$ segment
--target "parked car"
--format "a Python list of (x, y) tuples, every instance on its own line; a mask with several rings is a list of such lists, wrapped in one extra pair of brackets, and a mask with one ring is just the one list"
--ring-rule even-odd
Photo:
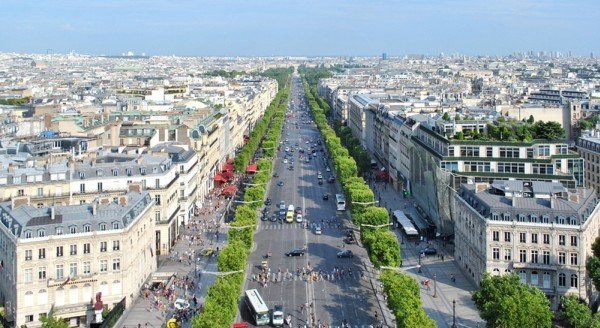
[(420, 251), (421, 254), (428, 255), (435, 255), (437, 254), (437, 250), (433, 247), (426, 247)]
[(316, 226), (315, 229), (315, 233), (316, 235), (320, 235), (322, 234), (322, 230), (320, 226)]
[(294, 256), (304, 256), (304, 250), (300, 249), (295, 249), (290, 251), (286, 253), (284, 254), (289, 257)]
[(265, 201), (265, 205), (269, 206), (273, 203), (272, 202), (271, 198), (267, 198)]
[(337, 257), (340, 258), (352, 258), (353, 256), (353, 254), (351, 250), (344, 250), (342, 251), (337, 253)]
[(335, 178), (332, 176), (331, 175), (328, 179), (328, 183), (334, 183), (335, 182)]
[(264, 215), (265, 214), (268, 214), (270, 210), (269, 207), (264, 207), (262, 211)]
[(303, 222), (303, 218), (302, 214), (297, 214), (295, 219), (297, 223), (301, 223)]
[(278, 176), (279, 178), (279, 175), (276, 171), (273, 175), (273, 177), (277, 178)]
[(299, 205), (295, 210), (296, 214), (302, 215), (303, 214), (302, 209)]
[(277, 222), (278, 218), (278, 217), (277, 213), (273, 213), (270, 217), (269, 220), (272, 222)]
[(262, 217), (261, 215), (261, 219), (262, 221), (266, 221), (270, 218), (269, 217), (268, 213), (263, 213)]
[(280, 181), (276, 184), (279, 186), (283, 186), (284, 184), (284, 182), (282, 181)]
[(324, 194), (323, 195), (323, 200), (328, 200), (329, 199), (329, 195), (330, 194), (326, 193)]

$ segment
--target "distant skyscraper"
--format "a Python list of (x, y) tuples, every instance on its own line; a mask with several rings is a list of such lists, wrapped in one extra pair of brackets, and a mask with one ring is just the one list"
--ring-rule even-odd
[(382, 53), (382, 58), (381, 56), (382, 60), (387, 60), (387, 53)]

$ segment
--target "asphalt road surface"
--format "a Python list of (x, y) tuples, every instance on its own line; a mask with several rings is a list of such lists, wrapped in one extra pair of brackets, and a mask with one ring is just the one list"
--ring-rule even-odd
[[(255, 248), (250, 255), (244, 289), (257, 289), (271, 310), (276, 305), (283, 305), (285, 315), (292, 315), (292, 327), (319, 322), (339, 327), (345, 319), (353, 327), (366, 327), (376, 323), (375, 312), (381, 317), (371, 285), (359, 275), (364, 269), (361, 264), (361, 257), (366, 258), (366, 251), (355, 244), (345, 246), (343, 239), (347, 229), (344, 224), (348, 222), (347, 213), (336, 210), (335, 195), (341, 191), (338, 183), (328, 183), (327, 178), (336, 173), (326, 171), (329, 160), (319, 149), (326, 146), (318, 144), (316, 155), (307, 163), (300, 161), (298, 147), (305, 149), (304, 158), (308, 153), (307, 149), (322, 139), (306, 105), (300, 108), (304, 95), (299, 77), (294, 77), (291, 94), (294, 104), (288, 114), (281, 138), (283, 143), (275, 161), (273, 172), (280, 176), (271, 180), (267, 194), (272, 200), (269, 213), (279, 213), (279, 203), (284, 200), (286, 208), (291, 204), (302, 209), (307, 227), (300, 223), (261, 221), (255, 237)], [(260, 272), (261, 263), (268, 252), (273, 254), (267, 261), (272, 276), (266, 287), (252, 278)], [(309, 282), (295, 273), (309, 267), (326, 275), (327, 279)], [(291, 157), (294, 161), (293, 170), (289, 170), (290, 164), (283, 163), (286, 147), (296, 147)], [(307, 251), (304, 256), (287, 257), (283, 254), (293, 249), (305, 247)], [(241, 320), (254, 324), (245, 305), (240, 303)], [(337, 253), (347, 248), (354, 253), (354, 258), (338, 258)], [(336, 267), (344, 272), (343, 276), (330, 277)], [(322, 227), (322, 235), (315, 234), (314, 224)], [(323, 175), (323, 185), (318, 184), (318, 171)], [(330, 193), (330, 200), (323, 200), (323, 193)], [(278, 282), (272, 282), (275, 277), (280, 278)], [(277, 184), (283, 180), (283, 187)]]

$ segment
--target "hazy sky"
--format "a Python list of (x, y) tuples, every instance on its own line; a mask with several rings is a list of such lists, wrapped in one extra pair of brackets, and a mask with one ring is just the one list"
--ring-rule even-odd
[(45, 53), (49, 49), (62, 53), (72, 51), (90, 54), (119, 54), (129, 51), (151, 55), (233, 56), (274, 55), (379, 55), (384, 52), (391, 56), (417, 53), (435, 55), (440, 53), (487, 54), (491, 55), (533, 50), (571, 52), (578, 55), (600, 54), (600, 0), (417, 0), (395, 1), (373, 0), (239, 0), (233, 1), (123, 0), (0, 0), (0, 51)]

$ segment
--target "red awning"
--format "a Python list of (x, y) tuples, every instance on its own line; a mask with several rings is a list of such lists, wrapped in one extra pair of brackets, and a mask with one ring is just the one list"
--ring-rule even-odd
[(247, 166), (246, 172), (249, 173), (253, 173), (258, 171), (258, 167), (257, 164), (251, 164)]
[(224, 195), (229, 195), (234, 196), (237, 191), (237, 186), (233, 185), (230, 185), (223, 188), (221, 194)]
[(226, 182), (226, 181), (220, 173), (217, 173), (214, 178), (214, 181), (217, 182)]
[(229, 171), (233, 171), (234, 169), (234, 168), (233, 164), (230, 164), (228, 163), (224, 165), (222, 171), (226, 172)]
[(229, 172), (225, 171), (221, 173), (222, 177), (226, 180), (229, 181), (233, 179), (234, 175), (232, 172)]
[(243, 322), (241, 323), (234, 323), (232, 324), (232, 328), (246, 328), (248, 327), (247, 323)]

